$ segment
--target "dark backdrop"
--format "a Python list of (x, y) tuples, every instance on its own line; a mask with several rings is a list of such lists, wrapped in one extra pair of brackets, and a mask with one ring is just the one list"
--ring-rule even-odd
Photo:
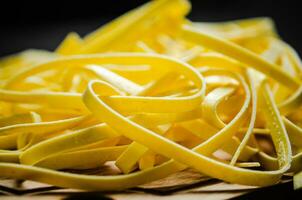
[[(37, 2), (31, 1), (10, 0), (10, 1), (0, 1), (0, 56), (20, 51), (29, 48), (39, 48), (53, 50), (69, 31), (75, 31), (83, 35), (95, 29), (102, 24), (139, 5), (148, 1), (144, 0), (103, 0), (93, 1), (89, 0), (81, 1), (59, 1), (55, 0), (49, 1), (42, 0)], [(199, 21), (218, 21), (242, 18), (262, 16), (270, 16), (276, 21), (279, 32), (282, 38), (298, 49), (299, 53), (302, 54), (302, 31), (300, 27), (302, 16), (298, 1), (258, 0), (191, 0), (194, 8), (188, 18)]]

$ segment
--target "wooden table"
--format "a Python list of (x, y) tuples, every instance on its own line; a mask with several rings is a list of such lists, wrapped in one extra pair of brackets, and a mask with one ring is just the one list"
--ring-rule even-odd
[(138, 187), (116, 192), (89, 192), (71, 189), (64, 189), (44, 184), (31, 181), (0, 180), (0, 200), (25, 199), (41, 200), (66, 199), (100, 199), (105, 200), (109, 199), (122, 200), (151, 200), (155, 199), (166, 200), (183, 199), (187, 200), (204, 199), (208, 200), (221, 199), (229, 199), (233, 198), (240, 199), (261, 199), (265, 197), (272, 199), (273, 196), (275, 199), (293, 199), (298, 195), (302, 198), (302, 191), (293, 191), (291, 177), (286, 177), (280, 184), (273, 186), (263, 188), (225, 183), (215, 179), (211, 179), (191, 170), (177, 173), (166, 178)]

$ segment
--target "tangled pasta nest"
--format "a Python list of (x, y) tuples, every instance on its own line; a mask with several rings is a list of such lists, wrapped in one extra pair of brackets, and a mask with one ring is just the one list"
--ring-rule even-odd
[[(90, 190), (119, 190), (136, 186), (166, 177), (187, 168), (192, 168), (207, 176), (228, 182), (249, 185), (265, 186), (278, 183), (284, 174), (294, 175), (294, 186), (299, 189), (302, 185), (302, 152), (302, 122), (301, 113), (302, 91), (301, 79), (302, 63), (294, 49), (280, 39), (275, 31), (273, 22), (267, 18), (258, 18), (219, 23), (206, 23), (192, 22), (184, 18), (190, 9), (190, 4), (185, 0), (154, 0), (116, 19), (83, 38), (71, 32), (54, 52), (31, 50), (3, 58), (0, 62), (0, 177), (37, 181), (63, 187)], [(109, 162), (119, 168), (119, 174), (103, 175), (87, 175), (69, 171), (98, 168)]]

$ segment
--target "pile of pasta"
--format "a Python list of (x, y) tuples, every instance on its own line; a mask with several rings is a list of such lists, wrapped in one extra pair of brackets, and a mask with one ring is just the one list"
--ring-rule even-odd
[[(302, 63), (296, 51), (278, 37), (272, 20), (268, 18), (257, 18), (217, 23), (192, 22), (185, 18), (190, 9), (190, 4), (185, 0), (154, 0), (121, 16), (82, 38), (77, 33), (70, 33), (54, 52), (38, 50), (29, 50), (0, 59), (0, 177), (36, 181), (66, 188), (74, 188), (88, 190), (122, 190), (161, 179), (180, 171), (191, 168), (206, 176), (227, 182), (247, 185), (264, 186), (278, 183), (284, 175), (293, 176), (295, 189), (302, 187), (302, 134), (302, 79)], [(91, 175), (80, 172), (84, 170), (100, 168), (109, 164), (116, 168), (119, 173), (102, 175)]]

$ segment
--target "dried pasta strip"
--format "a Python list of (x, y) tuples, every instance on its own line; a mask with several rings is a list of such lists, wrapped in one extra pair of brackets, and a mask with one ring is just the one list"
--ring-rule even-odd
[(245, 49), (235, 44), (229, 42), (220, 38), (207, 34), (193, 28), (188, 25), (184, 25), (182, 31), (183, 29), (183, 38), (187, 39), (187, 40), (198, 43), (209, 48), (238, 60), (239, 61), (248, 65), (274, 79), (278, 81), (285, 86), (291, 89), (296, 89), (301, 85), (300, 80), (294, 77), (289, 76), (287, 73), (281, 71), (277, 66), (262, 59), (258, 56), (252, 52)]
[(222, 88), (217, 88), (209, 93), (205, 98), (202, 104), (202, 111), (203, 113), (207, 113), (207, 115), (204, 115), (204, 119), (206, 120), (215, 126), (219, 128), (223, 128), (225, 125), (225, 124), (219, 117), (217, 113), (217, 107), (220, 102), (225, 99), (229, 96), (235, 91), (234, 88), (226, 87), (220, 87)]
[(245, 147), (253, 132), (253, 128), (255, 123), (257, 110), (257, 92), (255, 86), (255, 84), (253, 78), (252, 79), (253, 74), (251, 71), (247, 70), (247, 74), (249, 78), (250, 84), (250, 88), (252, 96), (252, 105), (251, 116), (248, 128), (241, 142), (233, 156), (231, 161), (230, 164), (233, 165), (235, 164), (241, 153), (244, 147)]

